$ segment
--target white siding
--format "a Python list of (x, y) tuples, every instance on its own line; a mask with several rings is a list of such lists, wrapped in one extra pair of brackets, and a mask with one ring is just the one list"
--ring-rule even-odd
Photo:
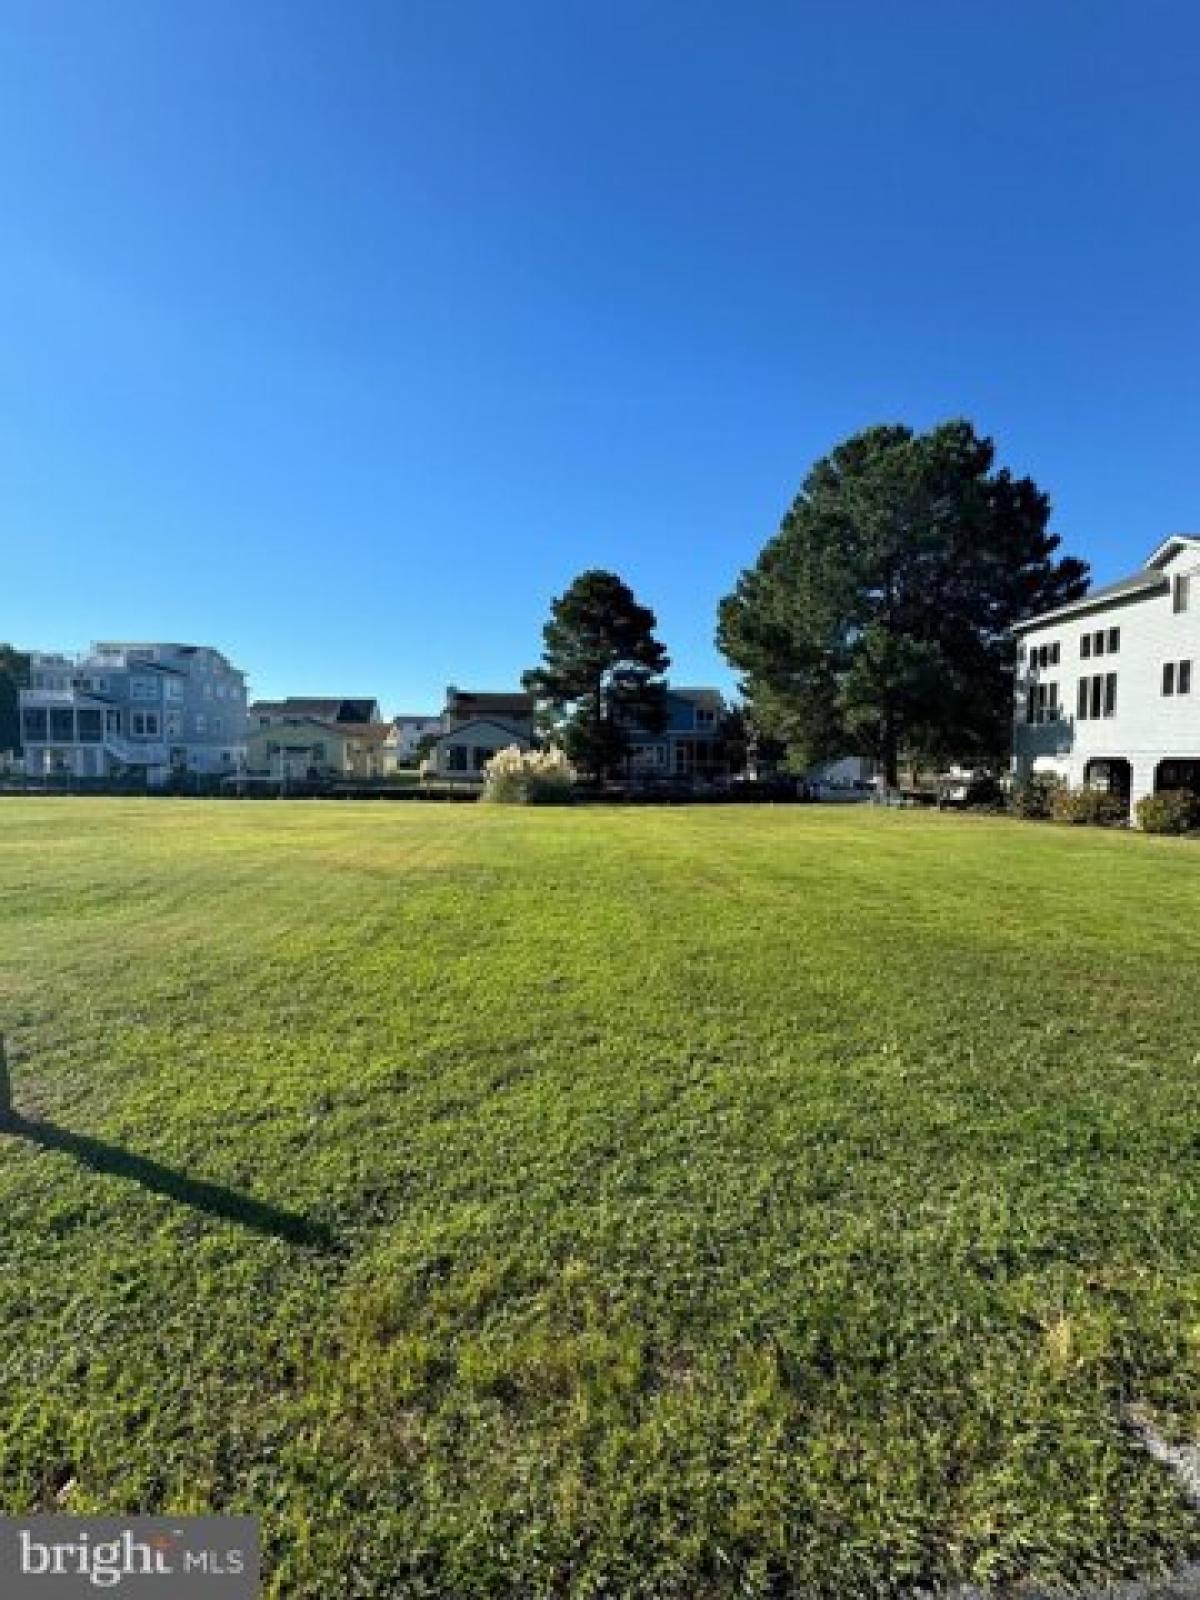
[[(1200, 760), (1200, 544), (1189, 544), (1159, 564), (1167, 585), (1160, 591), (1121, 597), (1060, 619), (1037, 624), (1018, 636), (1026, 655), (1017, 665), (1014, 747), (1014, 768), (1020, 776), (1032, 771), (1055, 771), (1074, 786), (1082, 785), (1089, 760), (1118, 757), (1132, 763), (1133, 801), (1154, 790), (1155, 770), (1161, 760), (1172, 757)], [(1077, 715), (1079, 681), (1083, 676), (1117, 674), (1117, 699), (1115, 716), (1080, 719)], [(1057, 683), (1061, 715), (1057, 721), (1031, 726), (1026, 719), (1026, 691), (1029, 683)], [(1189, 695), (1162, 695), (1163, 665), (1168, 662), (1191, 661), (1192, 683)], [(1119, 651), (1098, 656), (1084, 657), (1080, 646), (1084, 637), (1119, 627)], [(1169, 584), (1176, 573), (1192, 573), (1189, 609), (1175, 614)], [(1029, 665), (1040, 646), (1058, 644), (1059, 664), (1036, 670)]]

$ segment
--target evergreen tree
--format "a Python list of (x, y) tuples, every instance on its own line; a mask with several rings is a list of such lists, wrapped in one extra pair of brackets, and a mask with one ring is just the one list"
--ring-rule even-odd
[(19, 708), (19, 690), (28, 684), (29, 656), (8, 644), (0, 644), (0, 751), (19, 751), (22, 747)]
[(718, 644), (742, 675), (750, 709), (757, 726), (785, 740), (803, 764), (853, 752), (879, 760), (889, 784), (896, 785), (900, 754), (937, 760), (951, 755), (995, 761), (1010, 747), (1014, 653), (1009, 629), (1021, 618), (1074, 599), (1087, 589), (1087, 564), (1056, 554), (1061, 540), (1049, 531), (1050, 502), (1032, 481), (994, 468), (995, 446), (964, 421), (951, 421), (921, 435), (904, 426), (878, 426), (852, 437), (814, 465), (777, 533), (719, 608)]
[(539, 700), (543, 722), (553, 728), (571, 760), (597, 780), (621, 768), (628, 754), (630, 730), (657, 732), (665, 725), (666, 709), (664, 674), (670, 663), (666, 650), (655, 636), (656, 618), (652, 610), (638, 603), (630, 588), (617, 575), (600, 569), (583, 572), (552, 605), (550, 619), (544, 628), (542, 665), (524, 674), (523, 686)]

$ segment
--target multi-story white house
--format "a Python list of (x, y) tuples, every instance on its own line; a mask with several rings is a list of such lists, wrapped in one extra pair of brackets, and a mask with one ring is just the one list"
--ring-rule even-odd
[(1168, 788), (1200, 788), (1200, 535), (1175, 535), (1158, 546), (1140, 572), (1023, 623), (1017, 629), (1014, 774), (1019, 778), (1042, 772), (1056, 774), (1074, 787), (1103, 786), (1133, 805), (1145, 795)]
[(174, 643), (100, 642), (80, 656), (33, 653), (30, 662), (30, 686), (19, 694), (26, 773), (36, 776), (64, 774), (80, 777), (144, 775), (149, 784), (162, 784), (175, 772), (217, 774), (236, 771), (243, 760), (246, 731), (246, 693), (244, 677), (221, 652), (209, 647)]

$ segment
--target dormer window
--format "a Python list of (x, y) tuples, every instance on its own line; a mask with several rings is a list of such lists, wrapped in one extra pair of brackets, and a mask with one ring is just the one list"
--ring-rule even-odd
[(1190, 574), (1182, 573), (1176, 573), (1172, 581), (1172, 596), (1173, 612), (1177, 614), (1185, 612), (1189, 609), (1190, 593)]

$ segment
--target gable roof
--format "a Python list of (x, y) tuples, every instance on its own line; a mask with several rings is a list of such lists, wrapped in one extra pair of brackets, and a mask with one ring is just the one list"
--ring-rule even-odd
[(724, 697), (720, 691), (712, 688), (696, 687), (677, 687), (668, 685), (668, 693), (693, 703), (694, 705), (719, 711), (724, 708)]
[(1157, 568), (1165, 564), (1178, 550), (1191, 548), (1200, 553), (1200, 535), (1192, 534), (1175, 534), (1169, 536), (1152, 552), (1147, 561), (1147, 568)]
[(482, 717), (459, 722), (432, 741), (436, 745), (442, 745), (456, 740), (471, 729), (486, 727), (510, 736), (514, 742), (531, 743), (529, 735), (498, 719), (487, 717)]
[(1082, 614), (1099, 606), (1166, 590), (1169, 582), (1160, 567), (1180, 548), (1195, 546), (1200, 552), (1200, 537), (1189, 535), (1174, 535), (1165, 540), (1149, 557), (1146, 566), (1131, 575), (1102, 586), (1092, 588), (1084, 595), (1073, 601), (1025, 619), (1013, 626), (1012, 633), (1020, 634), (1034, 628)]
[(378, 702), (372, 697), (344, 697), (328, 698), (306, 697), (288, 697), (281, 700), (259, 700), (248, 706), (249, 715), (266, 714), (284, 717), (310, 717), (335, 723), (368, 724), (375, 722), (378, 716)]
[(509, 716), (532, 717), (535, 709), (535, 696), (524, 692), (478, 692), (449, 688), (446, 697), (446, 715), (471, 716), (487, 712), (506, 712)]

